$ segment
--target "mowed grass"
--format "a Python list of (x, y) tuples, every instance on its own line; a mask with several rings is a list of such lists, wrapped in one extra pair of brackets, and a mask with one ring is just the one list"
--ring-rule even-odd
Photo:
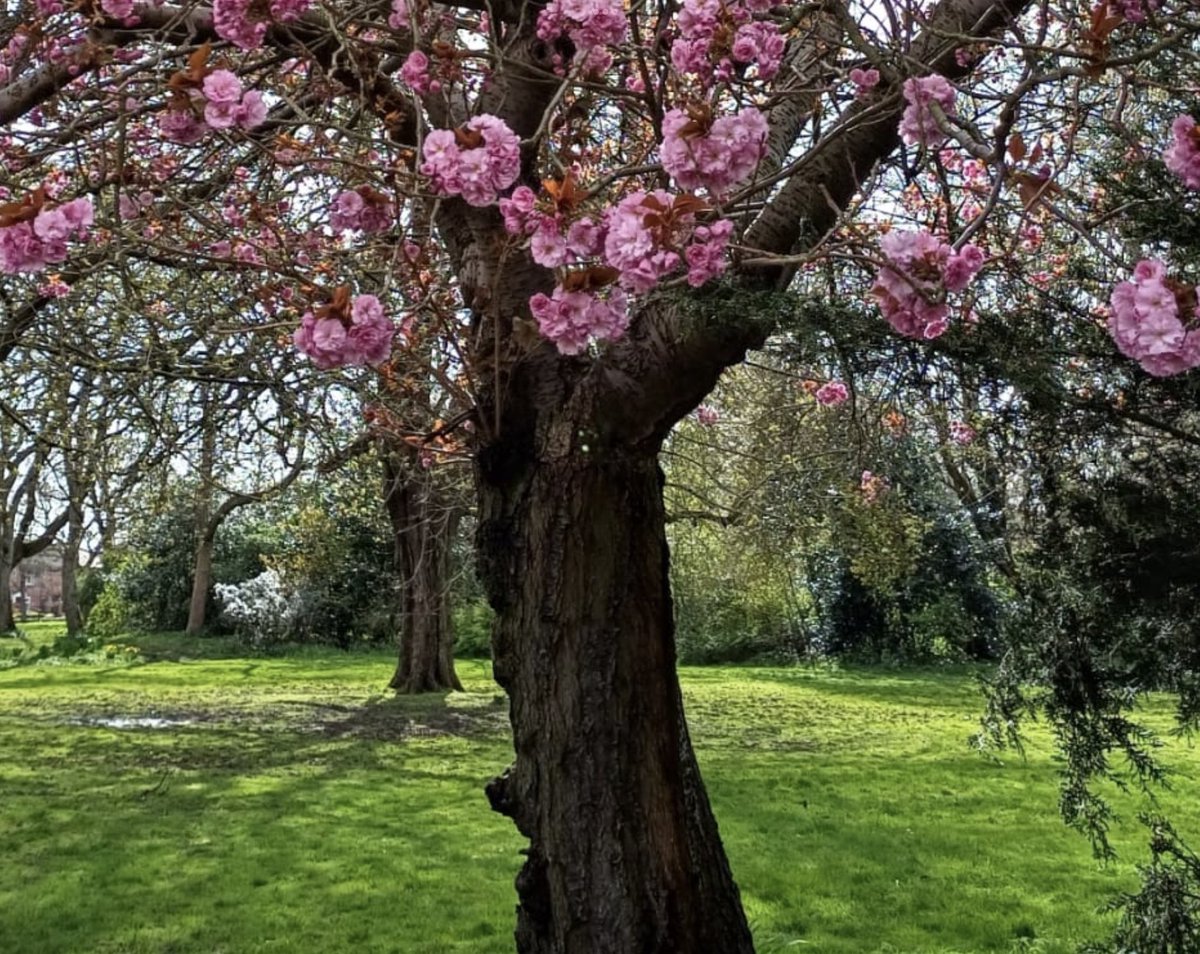
[[(158, 637), (139, 640), (144, 660), (132, 665), (27, 666), (0, 671), (0, 952), (7, 954), (248, 954), (252, 952), (473, 952), (510, 952), (520, 840), (509, 821), (489, 811), (481, 786), (510, 759), (504, 703), (483, 662), (459, 663), (467, 693), (397, 700), (383, 689), (392, 667), (391, 654), (312, 651), (289, 657), (236, 657), (228, 643)], [(969, 674), (705, 667), (682, 672), (693, 734), (721, 828), (762, 953), (796, 950), (838, 954), (934, 954), (1025, 951), (1067, 954), (1083, 941), (1103, 937), (1113, 920), (1097, 911), (1116, 892), (1133, 888), (1145, 838), (1133, 819), (1143, 802), (1130, 796), (1116, 799), (1126, 822), (1115, 834), (1121, 862), (1101, 868), (1082, 837), (1065, 829), (1056, 812), (1056, 765), (1042, 730), (1033, 731), (1027, 760), (986, 761), (966, 746), (981, 704)], [(1200, 836), (1200, 809), (1194, 797), (1200, 755), (1174, 740), (1162, 752), (1174, 772), (1174, 787), (1160, 798), (1185, 835)], [(1169, 704), (1156, 700), (1147, 718), (1166, 728)]]

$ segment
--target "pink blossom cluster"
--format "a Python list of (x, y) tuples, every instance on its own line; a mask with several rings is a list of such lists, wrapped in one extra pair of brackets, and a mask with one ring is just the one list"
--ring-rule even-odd
[(537, 36), (549, 44), (565, 33), (576, 49), (574, 61), (581, 64), (585, 74), (596, 75), (604, 72), (612, 64), (612, 57), (605, 47), (619, 45), (626, 37), (628, 25), (622, 0), (552, 0), (538, 15)]
[[(498, 204), (508, 233), (528, 237), (532, 259), (547, 268), (569, 269), (552, 298), (539, 294), (530, 302), (542, 332), (556, 342), (564, 353), (579, 354), (590, 337), (602, 340), (620, 337), (628, 321), (625, 291), (643, 295), (668, 276), (686, 266), (688, 282), (696, 288), (722, 273), (727, 266), (726, 249), (734, 224), (722, 218), (708, 224), (697, 224), (695, 217), (707, 207), (692, 195), (676, 196), (662, 190), (630, 194), (598, 220), (577, 210), (578, 197), (571, 177), (555, 186), (551, 200), (539, 202), (537, 194), (527, 186), (519, 186)], [(616, 281), (622, 291), (611, 290), (605, 298), (591, 291)]]
[(142, 210), (153, 205), (155, 199), (154, 194), (147, 190), (144, 190), (135, 195), (123, 191), (119, 196), (117, 205), (119, 218), (123, 221), (128, 221), (136, 218), (141, 215)]
[(347, 316), (342, 310), (328, 306), (307, 312), (302, 316), (301, 325), (294, 333), (293, 339), (298, 350), (309, 356), (318, 368), (327, 369), (351, 365), (380, 364), (389, 357), (395, 329), (391, 321), (385, 315), (379, 299), (374, 295), (364, 294), (354, 297)]
[(693, 234), (691, 243), (685, 248), (685, 256), (688, 266), (687, 282), (693, 287), (700, 287), (724, 272), (727, 264), (726, 248), (733, 231), (733, 224), (731, 220), (721, 219), (710, 225), (697, 226)]
[(821, 406), (832, 407), (840, 405), (848, 399), (849, 393), (846, 385), (838, 381), (828, 381), (815, 391), (815, 399)]
[(689, 284), (698, 287), (723, 272), (726, 266), (725, 249), (733, 227), (729, 220), (719, 220), (710, 225), (697, 226), (689, 203), (682, 204), (667, 192), (659, 190), (651, 193), (637, 192), (624, 199), (605, 215), (604, 261), (618, 271), (620, 284), (638, 295), (647, 292), (686, 262)]
[(889, 263), (880, 269), (870, 293), (878, 302), (884, 316), (899, 333), (910, 337), (930, 339), (940, 336), (948, 326), (949, 307), (945, 300), (945, 293), (963, 291), (985, 262), (982, 251), (970, 243), (957, 252), (927, 232), (892, 231), (883, 237), (880, 246)]
[(716, 425), (720, 419), (720, 415), (718, 410), (708, 405), (700, 405), (695, 412), (696, 418), (699, 424), (706, 427), (711, 427)]
[(267, 108), (261, 94), (256, 90), (243, 91), (241, 80), (229, 70), (220, 69), (209, 72), (198, 84), (200, 97), (178, 91), (159, 118), (159, 129), (165, 139), (182, 144), (190, 144), (200, 141), (211, 129), (228, 129), (234, 127), (249, 130), (261, 125), (267, 117)]
[(849, 74), (849, 79), (856, 87), (856, 98), (861, 100), (867, 98), (871, 92), (878, 84), (881, 78), (880, 73), (877, 69), (872, 68), (864, 70), (859, 68), (853, 68)]
[(64, 261), (67, 256), (67, 240), (73, 236), (81, 240), (86, 238), (88, 228), (93, 224), (93, 209), (90, 199), (83, 197), (52, 208), (44, 207), (32, 218), (10, 224), (0, 229), (0, 272), (11, 274), (41, 271), (46, 265)]
[(132, 17), (134, 5), (133, 0), (101, 0), (100, 5), (102, 11), (112, 17), (124, 20)]
[(487, 114), (482, 114), (471, 119), (466, 126), (456, 130), (443, 129), (430, 132), (424, 142), (421, 172), (431, 178), (434, 191), (447, 196), (461, 195), (468, 204), (481, 207), (495, 203), (499, 193), (513, 184), (520, 172), (520, 142), (515, 134), (500, 118)]
[(926, 77), (910, 78), (904, 82), (902, 89), (907, 106), (902, 116), (900, 127), (900, 133), (905, 142), (912, 144), (916, 143), (933, 148), (941, 144), (946, 137), (939, 127), (930, 106), (935, 102), (948, 117), (954, 115), (956, 91), (942, 75), (934, 74)]
[(540, 293), (530, 298), (530, 308), (542, 335), (554, 342), (560, 353), (573, 355), (583, 351), (590, 340), (614, 340), (620, 338), (628, 328), (629, 314), (627, 298), (621, 288), (610, 288), (605, 295), (582, 291), (567, 291), (557, 286), (550, 297)]
[(219, 37), (245, 50), (253, 50), (261, 46), (270, 22), (287, 22), (297, 19), (310, 8), (312, 0), (271, 0), (267, 6), (259, 0), (213, 0), (212, 7), (214, 28)]
[(752, 107), (746, 107), (737, 113), (717, 118), (707, 128), (683, 110), (673, 109), (667, 112), (663, 120), (664, 139), (660, 149), (662, 166), (684, 190), (705, 189), (715, 195), (722, 195), (751, 177), (764, 153), (768, 125), (763, 113)]
[(682, 209), (675, 197), (665, 191), (639, 192), (627, 197), (607, 212), (601, 222), (583, 214), (568, 223), (562, 211), (547, 212), (538, 207), (536, 194), (527, 186), (520, 186), (498, 204), (508, 233), (529, 236), (531, 257), (546, 268), (560, 268), (599, 260), (617, 270), (620, 285), (637, 294), (648, 292), (663, 278), (686, 265), (688, 283), (696, 288), (723, 273), (727, 267), (726, 248), (733, 231), (733, 222), (721, 219), (707, 225), (696, 225), (694, 208), (702, 208), (695, 199), (687, 199)]
[(1165, 266), (1160, 260), (1141, 260), (1135, 268), (1132, 282), (1120, 282), (1112, 292), (1109, 330), (1121, 352), (1137, 361), (1149, 373), (1156, 376), (1166, 376), (1180, 373), (1200, 365), (1200, 316), (1195, 287), (1175, 282), (1167, 276)]
[(556, 207), (552, 213), (539, 208), (536, 193), (527, 186), (518, 186), (511, 196), (500, 200), (499, 205), (506, 230), (511, 234), (529, 236), (531, 257), (539, 264), (551, 269), (584, 262), (599, 257), (603, 251), (604, 226), (587, 216), (581, 216), (568, 223), (565, 215)]
[(412, 26), (411, 19), (411, 13), (408, 0), (392, 0), (391, 7), (391, 11), (388, 20), (388, 24), (391, 29), (398, 31), (410, 30)]
[(185, 145), (197, 142), (204, 137), (209, 128), (206, 123), (197, 118), (191, 107), (185, 103), (181, 106), (174, 104), (160, 115), (158, 125), (163, 137), (170, 141)]
[(330, 227), (336, 231), (357, 230), (366, 233), (376, 233), (385, 231), (391, 227), (395, 219), (394, 207), (387, 197), (368, 186), (361, 186), (354, 190), (343, 191), (336, 196), (330, 213)]
[(1200, 189), (1200, 130), (1194, 118), (1186, 114), (1181, 114), (1174, 119), (1172, 126), (1173, 143), (1165, 152), (1164, 159), (1168, 169), (1180, 178), (1190, 189)]
[(400, 73), (401, 80), (413, 90), (417, 95), (423, 95), (440, 91), (441, 83), (430, 75), (430, 62), (428, 56), (420, 50), (413, 50), (407, 56), (401, 68)]
[(211, 129), (226, 129), (235, 126), (249, 130), (261, 125), (266, 120), (267, 110), (261, 94), (257, 90), (243, 91), (241, 80), (229, 70), (217, 69), (205, 76), (201, 89), (206, 102), (204, 109), (204, 120)]
[(778, 71), (785, 47), (785, 40), (776, 24), (767, 20), (756, 20), (754, 16), (767, 13), (772, 5), (771, 0), (684, 0), (678, 18), (679, 35), (671, 46), (671, 63), (678, 72), (698, 76), (706, 86), (714, 82), (729, 82), (751, 66), (755, 67), (758, 78), (769, 81)]
[(960, 420), (952, 420), (949, 425), (949, 435), (952, 442), (961, 446), (965, 446), (973, 443), (977, 436), (977, 431), (970, 425)]
[(1154, 10), (1158, 8), (1158, 0), (1108, 0), (1108, 6), (1113, 12), (1118, 14), (1128, 21), (1134, 23), (1140, 23), (1145, 22), (1147, 15), (1147, 10)]

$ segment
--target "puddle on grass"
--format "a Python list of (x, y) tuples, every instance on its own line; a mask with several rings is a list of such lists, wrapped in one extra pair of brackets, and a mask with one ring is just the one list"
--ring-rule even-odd
[(147, 728), (152, 729), (163, 729), (194, 725), (198, 720), (190, 719), (176, 719), (157, 717), (143, 717), (102, 716), (81, 718), (69, 720), (68, 724), (102, 728), (127, 729)]

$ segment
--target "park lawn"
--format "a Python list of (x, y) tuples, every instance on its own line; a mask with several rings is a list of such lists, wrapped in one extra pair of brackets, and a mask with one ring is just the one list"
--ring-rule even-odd
[[(481, 661), (459, 663), (467, 693), (396, 699), (383, 690), (392, 662), (390, 654), (310, 650), (288, 657), (231, 656), (229, 643), (162, 636), (134, 640), (143, 650), (132, 664), (22, 666), (0, 671), (0, 948), (4, 954), (251, 954), (255, 952), (473, 952), (510, 952), (520, 840), (509, 821), (489, 811), (481, 787), (509, 758), (504, 702)], [(1027, 759), (985, 760), (967, 747), (981, 703), (966, 673), (711, 667), (685, 669), (682, 675), (694, 739), (761, 954), (790, 950), (840, 954), (935, 954), (1026, 951), (1063, 954), (1104, 935), (1113, 918), (1096, 912), (1114, 893), (1134, 887), (1144, 839), (1133, 818), (1143, 802), (1121, 796), (1120, 863), (1098, 867), (1084, 838), (1065, 829), (1057, 816), (1055, 764), (1043, 730), (1033, 731)], [(1163, 750), (1176, 782), (1160, 799), (1185, 834), (1200, 842), (1200, 808), (1193, 799), (1200, 755), (1173, 740)], [(1167, 727), (1168, 703), (1156, 699), (1147, 718)]]

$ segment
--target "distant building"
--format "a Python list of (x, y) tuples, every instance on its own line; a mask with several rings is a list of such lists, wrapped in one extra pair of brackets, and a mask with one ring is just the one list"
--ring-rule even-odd
[(63, 612), (62, 595), (62, 552), (58, 546), (50, 546), (39, 554), (21, 561), (12, 572), (10, 579), (12, 598), (16, 614), (59, 615)]

